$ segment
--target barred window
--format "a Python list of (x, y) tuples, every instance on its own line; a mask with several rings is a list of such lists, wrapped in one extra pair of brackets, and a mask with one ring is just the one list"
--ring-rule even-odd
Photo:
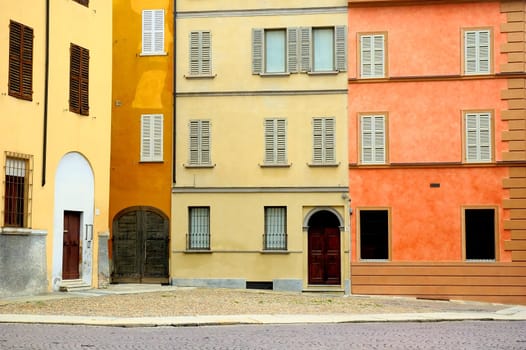
[(210, 249), (210, 207), (189, 207), (189, 230), (187, 246), (189, 250), (193, 249), (198, 250), (206, 250)]
[(287, 250), (286, 218), (286, 207), (265, 207), (265, 223), (264, 246), (264, 250)]
[(15, 227), (28, 227), (29, 190), (29, 173), (28, 160), (26, 159), (11, 157), (6, 157), (5, 174), (4, 212), (4, 226)]

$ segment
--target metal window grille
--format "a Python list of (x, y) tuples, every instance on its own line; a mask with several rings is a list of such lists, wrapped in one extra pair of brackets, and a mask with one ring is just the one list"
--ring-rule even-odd
[(4, 215), (4, 225), (14, 227), (23, 227), (27, 226), (28, 206), (28, 177), (27, 160), (8, 157), (6, 160), (5, 173)]
[(187, 242), (188, 249), (206, 250), (210, 249), (210, 208), (206, 207), (193, 207), (189, 209), (189, 219), (190, 217), (189, 227), (188, 244)]
[(286, 218), (286, 207), (265, 207), (265, 223), (264, 246), (265, 250), (287, 250)]

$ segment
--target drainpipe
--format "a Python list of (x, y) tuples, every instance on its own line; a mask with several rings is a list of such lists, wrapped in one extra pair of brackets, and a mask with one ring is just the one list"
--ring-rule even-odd
[(177, 122), (176, 113), (176, 83), (177, 71), (176, 67), (177, 59), (177, 51), (176, 47), (177, 33), (176, 25), (177, 7), (177, 0), (174, 0), (173, 17), (173, 84), (172, 99), (173, 111), (172, 150), (172, 180), (175, 185), (176, 181), (176, 151), (177, 147), (176, 136), (176, 120)]
[(42, 187), (44, 187), (46, 183), (46, 173), (47, 151), (47, 141), (48, 107), (48, 97), (49, 63), (49, 43), (50, 11), (50, 0), (46, 0), (46, 4), (45, 43), (45, 67), (44, 71), (45, 75), (44, 90), (44, 104), (43, 127), (43, 139), (42, 162)]

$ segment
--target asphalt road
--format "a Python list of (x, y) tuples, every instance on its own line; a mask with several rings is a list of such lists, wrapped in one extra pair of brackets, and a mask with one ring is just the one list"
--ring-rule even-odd
[(291, 325), (187, 327), (131, 328), (48, 325), (0, 324), (0, 349), (206, 349), (290, 349), (422, 349), (458, 350), (463, 349), (511, 349), (526, 350), (526, 321), (503, 322), (493, 321), (460, 321), (453, 322), (327, 324)]

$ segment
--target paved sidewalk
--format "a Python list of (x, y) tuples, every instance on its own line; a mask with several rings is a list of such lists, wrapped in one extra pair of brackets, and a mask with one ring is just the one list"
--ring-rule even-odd
[[(242, 314), (220, 315), (184, 315), (180, 316), (144, 317), (89, 316), (77, 315), (37, 314), (0, 314), (0, 323), (28, 323), (132, 327), (175, 326), (198, 326), (244, 324), (290, 324), (372, 322), (424, 322), (476, 320), (511, 321), (526, 320), (526, 306), (521, 306), (460, 302), (466, 307), (462, 309), (454, 302), (438, 302), (440, 306), (439, 311), (429, 312), (421, 312), (353, 313), (335, 312), (331, 313), (289, 314), (285, 312), (278, 314)], [(125, 295), (158, 292), (171, 292), (185, 289), (180, 287), (151, 285), (123, 285), (111, 285), (109, 289), (94, 289), (80, 292), (60, 293), (53, 293), (37, 296), (0, 299), (0, 306), (33, 303), (37, 304), (60, 299), (75, 298), (98, 297), (110, 295)], [(416, 300), (409, 298), (396, 298), (397, 305), (406, 303), (410, 307)], [(273, 298), (273, 292), (261, 292), (257, 294), (267, 293), (269, 298)], [(372, 296), (372, 300), (390, 300), (382, 296), (376, 299)], [(354, 295), (347, 298), (355, 298)]]

